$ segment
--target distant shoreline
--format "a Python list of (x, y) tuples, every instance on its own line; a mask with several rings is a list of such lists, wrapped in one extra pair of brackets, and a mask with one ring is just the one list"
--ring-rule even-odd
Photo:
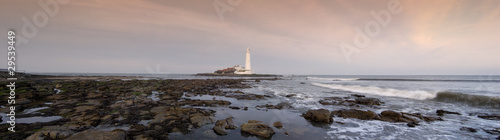
[(199, 76), (214, 76), (231, 77), (282, 77), (282, 75), (266, 74), (224, 74), (208, 73), (199, 73), (194, 75)]

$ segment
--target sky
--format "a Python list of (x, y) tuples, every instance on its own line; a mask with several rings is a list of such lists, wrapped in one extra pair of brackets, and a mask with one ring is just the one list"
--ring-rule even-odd
[[(16, 63), (19, 70), (30, 72), (126, 73), (145, 73), (184, 74), (210, 72), (240, 64), (244, 64), (246, 48), (250, 47), (252, 54), (252, 67), (255, 73), (284, 74), (355, 75), (500, 75), (500, 1), (494, 0), (343, 0), (125, 0), (1, 0), (0, 11), (0, 23), (1, 37), (7, 38), (7, 31), (13, 29), (16, 33)], [(7, 49), (1, 49), (0, 58), (7, 58)], [(0, 39), (0, 43), (7, 47), (7, 39)], [(0, 68), (7, 68), (7, 60), (4, 60)], [(372, 16), (377, 13), (384, 16)], [(342, 47), (342, 42), (349, 45)]]

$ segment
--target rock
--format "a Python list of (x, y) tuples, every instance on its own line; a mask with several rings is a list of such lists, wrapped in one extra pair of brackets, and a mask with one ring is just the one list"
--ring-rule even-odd
[(443, 110), (437, 110), (436, 112), (439, 116), (443, 116), (445, 114), (451, 114), (462, 115), (460, 113), (447, 111)]
[(227, 125), (224, 127), (227, 129), (236, 129), (237, 128), (236, 124), (232, 119), (232, 117), (226, 119)]
[(484, 131), (490, 134), (495, 135), (500, 135), (500, 128), (495, 128), (493, 129), (481, 129)]
[(247, 133), (255, 135), (266, 138), (268, 138), (275, 134), (274, 130), (270, 127), (267, 125), (259, 123), (254, 123), (248, 122), (250, 123), (246, 123), (242, 125), (241, 126), (241, 131)]
[(407, 123), (407, 126), (410, 127), (415, 127), (419, 125), (419, 124), (415, 122), (414, 122)]
[(273, 123), (274, 127), (275, 127), (279, 129), (280, 129), (284, 126), (283, 125), (280, 121), (277, 121)]
[(16, 99), (16, 102), (15, 103), (19, 105), (22, 105), (31, 103), (32, 101), (29, 100), (25, 98), (19, 98), (21, 99)]
[(109, 132), (105, 131), (91, 130), (87, 130), (82, 132), (81, 132), (70, 137), (66, 140), (124, 140), (126, 139), (126, 135), (125, 131), (121, 130), (116, 130)]
[(236, 129), (237, 127), (232, 119), (232, 117), (222, 120), (218, 120), (215, 125), (213, 129), (216, 134), (221, 135), (227, 135), (227, 133), (226, 129)]
[(204, 116), (204, 115), (200, 113), (195, 113), (197, 114), (192, 114), (190, 120), (192, 124), (196, 127), (200, 127), (204, 125), (213, 123), (213, 121), (211, 117), (209, 116)]
[(110, 124), (112, 122), (113, 116), (114, 115), (107, 115), (103, 117), (102, 116), (100, 123), (101, 124)]
[(479, 118), (491, 120), (496, 120), (500, 121), (500, 115), (478, 115)]
[(296, 96), (296, 94), (290, 94), (288, 95), (284, 96), (288, 98)]
[(331, 115), (330, 111), (329, 111), (325, 109), (319, 109), (317, 110), (310, 110), (305, 114), (302, 116), (306, 119), (317, 122), (332, 123), (333, 121), (333, 119)]
[(230, 106), (229, 108), (236, 110), (239, 110), (241, 108), (239, 107)]
[(69, 129), (68, 127), (52, 126), (46, 126), (41, 130), (33, 134), (26, 138), (26, 140), (35, 140), (54, 139), (65, 139), (74, 134), (74, 132), (70, 130)]
[(351, 96), (359, 98), (364, 97), (366, 96), (363, 95), (355, 94), (351, 94)]
[(467, 127), (463, 127), (459, 129), (462, 131), (466, 131), (474, 133), (478, 132), (477, 131), (477, 129)]
[(379, 99), (375, 98), (367, 98), (363, 97), (361, 98), (357, 98), (355, 99), (357, 104), (367, 105), (370, 106), (377, 105), (381, 105), (382, 103)]
[(102, 94), (94, 93), (90, 93), (88, 94), (87, 94), (86, 98), (88, 99), (92, 99), (104, 97), (103, 96)]
[(226, 123), (226, 121), (224, 120), (220, 120), (216, 122), (216, 124), (213, 129), (216, 134), (221, 135), (227, 135), (227, 131), (226, 131), (224, 126)]
[(417, 120), (412, 118), (402, 114), (402, 113), (389, 110), (385, 110), (387, 111), (383, 111), (380, 115), (380, 119), (383, 121), (392, 122), (402, 122), (411, 123), (415, 123), (420, 122)]
[(344, 109), (345, 110), (332, 111), (332, 114), (340, 117), (347, 118), (355, 118), (363, 120), (380, 120), (380, 118), (375, 112), (367, 110), (368, 111), (365, 111), (353, 109), (346, 110)]
[(97, 108), (94, 106), (77, 106), (79, 107), (75, 107), (75, 113), (84, 112), (89, 110), (93, 110)]
[(257, 106), (255, 107), (260, 108), (275, 109), (285, 109), (292, 108), (291, 104), (286, 102), (280, 102), (282, 103), (278, 103), (277, 105), (269, 105), (269, 104)]

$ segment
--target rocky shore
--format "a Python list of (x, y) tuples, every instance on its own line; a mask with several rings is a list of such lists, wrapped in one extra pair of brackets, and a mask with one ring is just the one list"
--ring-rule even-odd
[[(169, 139), (173, 133), (185, 135), (196, 133), (198, 129), (210, 127), (200, 136), (215, 139), (236, 133), (242, 133), (238, 138), (255, 137), (262, 139), (269, 139), (276, 135), (281, 136), (307, 135), (306, 130), (292, 124), (301, 122), (282, 122), (278, 120), (254, 120), (249, 117), (229, 116), (222, 118), (216, 118), (217, 111), (236, 112), (249, 112), (254, 111), (267, 112), (271, 110), (293, 110), (292, 106), (286, 102), (275, 104), (263, 104), (255, 106), (233, 105), (240, 100), (251, 101), (259, 101), (272, 100), (274, 96), (245, 93), (240, 90), (251, 88), (252, 83), (268, 80), (278, 80), (274, 78), (270, 79), (213, 79), (181, 80), (99, 80), (77, 79), (62, 80), (44, 79), (21, 81), (17, 83), (18, 89), (16, 100), (17, 118), (44, 117), (60, 117), (52, 121), (16, 124), (16, 133), (7, 132), (8, 124), (0, 124), (0, 139), (26, 139), (31, 140), (48, 139), (69, 139), (76, 140), (99, 139), (112, 139), (116, 140), (135, 139), (141, 140), (158, 139)], [(310, 123), (321, 131), (324, 125), (333, 123), (344, 124), (335, 118), (346, 118), (394, 123), (402, 123), (409, 127), (418, 127), (423, 124), (429, 125), (437, 121), (446, 121), (442, 116), (453, 115), (461, 115), (460, 113), (437, 109), (435, 114), (428, 115), (388, 110), (377, 113), (369, 108), (376, 109), (385, 103), (379, 99), (367, 97), (361, 95), (353, 94), (343, 97), (334, 97), (321, 99), (319, 103), (326, 106), (341, 106), (345, 108), (340, 110), (317, 109), (308, 110), (296, 115), (284, 115), (279, 117), (290, 117), (294, 120), (299, 120)], [(461, 128), (458, 130), (468, 133), (474, 133), (482, 131), (495, 135), (500, 135), (500, 129)], [(492, 120), (500, 118), (498, 114), (469, 114), (469, 116)], [(0, 88), (2, 98), (6, 98), (8, 89), (5, 87)], [(189, 97), (208, 96), (214, 98), (208, 99), (193, 99)], [(0, 112), (7, 113), (8, 108), (1, 108)], [(0, 100), (1, 105), (7, 104), (6, 100)], [(286, 98), (294, 98), (294, 95), (287, 95)], [(365, 109), (352, 109), (357, 107), (362, 107)], [(237, 123), (234, 119), (238, 119), (241, 123)]]

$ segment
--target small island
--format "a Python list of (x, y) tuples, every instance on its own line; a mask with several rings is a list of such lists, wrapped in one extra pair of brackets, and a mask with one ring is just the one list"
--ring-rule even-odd
[(199, 73), (195, 75), (199, 76), (219, 76), (238, 77), (282, 77), (281, 75), (267, 74), (255, 74), (251, 68), (250, 48), (247, 48), (246, 55), (245, 67), (243, 67), (240, 65), (235, 65), (235, 66), (224, 69), (218, 70), (213, 73)]

